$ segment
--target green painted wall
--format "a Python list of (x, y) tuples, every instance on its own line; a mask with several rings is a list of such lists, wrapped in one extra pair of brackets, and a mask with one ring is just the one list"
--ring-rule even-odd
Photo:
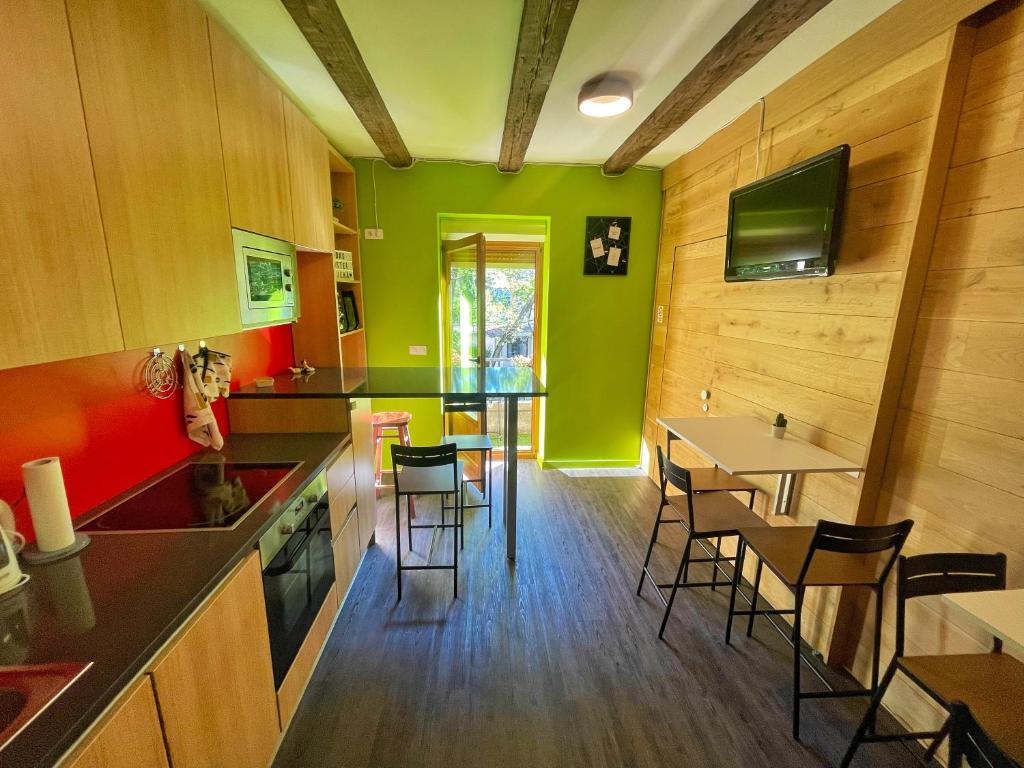
[[(617, 178), (604, 178), (598, 168), (527, 165), (518, 175), (501, 174), (491, 165), (421, 162), (406, 170), (393, 170), (381, 161), (357, 160), (359, 222), (363, 228), (375, 226), (374, 178), (378, 226), (384, 230), (383, 241), (360, 241), (369, 364), (379, 366), (439, 365), (439, 312), (438, 213), (550, 216), (549, 265), (547, 290), (547, 385), (549, 390), (544, 437), (540, 450), (544, 463), (562, 466), (635, 465), (639, 456), (661, 201), (661, 171), (633, 170)], [(583, 276), (585, 218), (589, 215), (632, 216), (629, 270), (626, 277)], [(374, 401), (375, 411), (399, 407), (414, 413), (411, 428), (413, 443), (427, 443), (439, 439), (441, 426), (439, 401)], [(409, 345), (427, 345), (428, 356), (409, 356)]]

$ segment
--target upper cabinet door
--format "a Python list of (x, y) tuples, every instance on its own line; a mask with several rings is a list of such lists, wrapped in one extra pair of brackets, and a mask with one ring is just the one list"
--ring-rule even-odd
[(286, 97), (284, 103), (293, 214), (294, 240), (297, 246), (330, 252), (334, 246), (328, 145), (325, 135)]
[(0, 139), (0, 241), (4, 252), (0, 267), (0, 369), (124, 349), (106, 249), (67, 20), (63, 0), (35, 0), (29, 3), (0, 2)]
[(282, 94), (276, 85), (230, 35), (212, 18), (209, 23), (217, 101), (232, 226), (289, 241), (293, 239), (292, 215)]
[[(206, 15), (192, 2), (184, 0), (68, 0), (67, 4), (103, 220), (125, 345), (131, 348), (240, 331), (232, 244)], [(20, 13), (26, 4), (16, 3)]]

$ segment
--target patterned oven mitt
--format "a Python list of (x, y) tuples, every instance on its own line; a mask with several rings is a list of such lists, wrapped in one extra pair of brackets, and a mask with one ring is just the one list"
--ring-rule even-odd
[(189, 438), (201, 445), (220, 450), (223, 446), (223, 438), (210, 404), (212, 401), (203, 380), (203, 375), (196, 362), (197, 356), (182, 354), (182, 361), (184, 370), (184, 393), (183, 404), (185, 424)]
[(231, 356), (227, 354), (201, 347), (200, 352), (193, 356), (193, 361), (199, 370), (203, 386), (211, 402), (215, 401), (219, 397), (228, 397), (230, 393), (231, 371)]

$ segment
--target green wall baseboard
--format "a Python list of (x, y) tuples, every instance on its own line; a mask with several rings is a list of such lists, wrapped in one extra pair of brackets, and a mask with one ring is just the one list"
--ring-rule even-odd
[(639, 460), (587, 460), (583, 461), (573, 460), (544, 460), (538, 459), (538, 463), (542, 469), (585, 469), (608, 468), (632, 468), (641, 466)]

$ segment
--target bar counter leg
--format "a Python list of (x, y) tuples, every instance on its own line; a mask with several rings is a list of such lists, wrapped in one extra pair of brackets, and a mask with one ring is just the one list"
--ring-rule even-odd
[(515, 396), (506, 398), (505, 419), (505, 489), (504, 500), (506, 531), (506, 554), (509, 560), (516, 560), (516, 554), (517, 454), (518, 424), (518, 400)]

